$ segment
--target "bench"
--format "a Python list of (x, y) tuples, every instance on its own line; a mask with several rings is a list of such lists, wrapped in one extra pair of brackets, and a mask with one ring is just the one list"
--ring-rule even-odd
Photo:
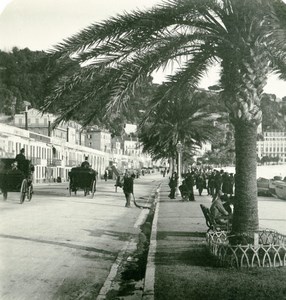
[(229, 231), (230, 229), (230, 225), (229, 221), (225, 224), (220, 224), (216, 223), (216, 222), (211, 213), (209, 208), (208, 208), (202, 204), (200, 204), (201, 209), (205, 218), (206, 224), (208, 227), (208, 231), (212, 230), (217, 231)]

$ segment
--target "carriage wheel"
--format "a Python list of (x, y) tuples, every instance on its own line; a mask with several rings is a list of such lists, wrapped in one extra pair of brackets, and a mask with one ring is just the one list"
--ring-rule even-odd
[(6, 201), (7, 199), (8, 192), (6, 191), (2, 191), (3, 195), (3, 200)]
[(31, 201), (33, 192), (33, 186), (31, 183), (28, 187), (27, 196), (27, 200), (30, 201)]
[(25, 178), (22, 182), (21, 186), (20, 195), (20, 204), (22, 204), (24, 202), (28, 188), (27, 178), (26, 180)]
[(91, 196), (93, 199), (94, 195), (94, 194), (96, 190), (96, 180), (94, 180), (92, 184)]

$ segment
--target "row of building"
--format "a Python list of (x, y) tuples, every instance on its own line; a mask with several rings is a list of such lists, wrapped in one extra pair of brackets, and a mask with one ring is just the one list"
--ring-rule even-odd
[(285, 164), (286, 162), (286, 132), (278, 131), (273, 131), (269, 132), (265, 131), (267, 132), (261, 132), (260, 136), (262, 136), (261, 140), (257, 140), (257, 154), (260, 159), (264, 157), (275, 158), (273, 157), (278, 157), (279, 159), (278, 163)]
[(134, 134), (134, 126), (129, 126), (132, 130), (128, 132), (128, 124), (126, 127), (126, 134), (122, 137), (118, 137), (112, 138), (109, 131), (95, 127), (83, 128), (78, 123), (71, 121), (63, 123), (52, 129), (53, 122), (57, 116), (50, 114), (43, 114), (35, 109), (28, 109), (21, 114), (16, 114), (13, 119), (13, 122), (8, 124), (0, 123), (0, 157), (5, 158), (14, 158), (21, 148), (25, 149), (26, 157), (31, 160), (35, 167), (35, 172), (34, 177), (36, 182), (41, 182), (52, 181), (59, 178), (63, 181), (68, 181), (68, 173), (72, 167), (79, 166), (83, 160), (87, 157), (93, 169), (97, 170), (100, 175), (103, 175), (106, 169), (111, 170), (112, 165), (123, 172), (126, 169), (134, 169), (151, 168), (153, 164), (151, 157), (143, 152), (138, 140)]

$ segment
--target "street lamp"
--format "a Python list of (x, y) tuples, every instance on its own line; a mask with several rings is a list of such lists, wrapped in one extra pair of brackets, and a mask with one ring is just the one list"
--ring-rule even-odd
[(25, 130), (28, 130), (28, 106), (27, 107), (26, 105), (24, 114), (25, 116)]
[(178, 157), (177, 169), (178, 175), (177, 193), (179, 196), (180, 194), (179, 187), (181, 184), (181, 172), (182, 174), (181, 168), (182, 170), (181, 165), (182, 158), (181, 160), (182, 153), (182, 150), (183, 146), (181, 142), (179, 140), (176, 146)]

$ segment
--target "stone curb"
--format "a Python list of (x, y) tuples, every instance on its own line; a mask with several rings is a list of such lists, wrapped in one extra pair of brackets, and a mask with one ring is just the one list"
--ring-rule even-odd
[(144, 285), (142, 297), (143, 300), (154, 300), (154, 295), (155, 273), (155, 258), (157, 242), (157, 227), (159, 210), (159, 206), (161, 183), (160, 186), (156, 189), (155, 200), (155, 211), (153, 220), (152, 225), (150, 240), (149, 250), (148, 253), (146, 269), (144, 281)]

